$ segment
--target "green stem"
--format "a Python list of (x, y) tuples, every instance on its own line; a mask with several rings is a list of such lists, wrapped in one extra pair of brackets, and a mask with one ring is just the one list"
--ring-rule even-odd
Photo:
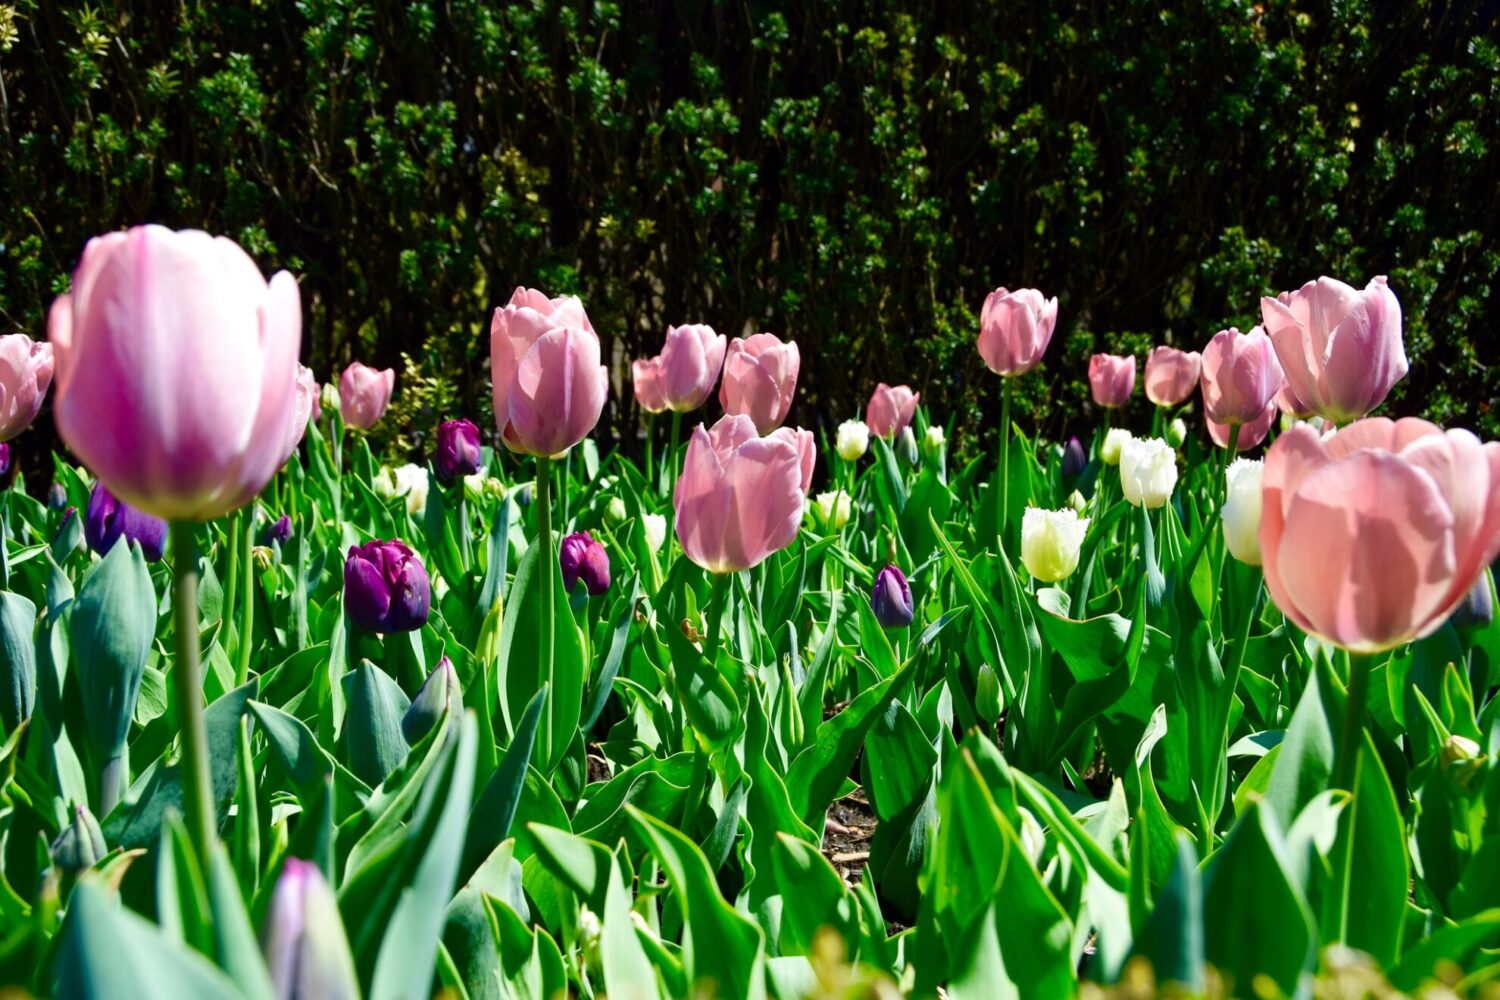
[(644, 467), (648, 483), (656, 477), (656, 470), (654, 458), (654, 416), (647, 412), (645, 419), (645, 462)]
[(1334, 788), (1352, 791), (1356, 774), (1358, 757), (1363, 745), (1363, 723), (1370, 685), (1370, 675), (1373, 657), (1367, 654), (1351, 653), (1347, 653), (1348, 669), (1348, 682), (1345, 712), (1336, 760)]
[(1009, 468), (1008, 457), (1011, 432), (1011, 379), (1006, 377), (1002, 379), (1002, 419), (999, 462), (1000, 500), (999, 519), (996, 534), (1000, 540), (996, 545), (1002, 545), (1008, 518)]
[(240, 574), (239, 570), (242, 533), (239, 529), (242, 513), (238, 511), (229, 514), (225, 536), (225, 540), (228, 551), (228, 565), (224, 579), (226, 583), (223, 607), (223, 613), (227, 624), (232, 622), (232, 616), (238, 600)]
[(1151, 434), (1151, 438), (1161, 437), (1162, 407), (1153, 407), (1153, 416)]
[(558, 556), (552, 541), (551, 488), (550, 460), (543, 455), (536, 458), (536, 493), (535, 502), (538, 514), (538, 534), (537, 543), (541, 548), (541, 558), (550, 561), (541, 566), (543, 598), (543, 620), (541, 655), (542, 677), (553, 678), (555, 614), (555, 578), (558, 572)]
[(252, 653), (255, 605), (254, 588), (254, 508), (253, 504), (242, 512), (244, 517), (243, 546), (243, 601), (238, 661), (236, 673), (236, 687), (247, 683)]
[(727, 597), (730, 574), (715, 573), (711, 575), (711, 591), (707, 630), (704, 643), (704, 654), (710, 665), (715, 666), (721, 637), (723, 613), (728, 602)]
[(175, 522), (169, 527), (173, 564), (173, 594), (176, 653), (173, 676), (181, 737), (180, 771), (185, 825), (199, 858), (208, 858), (216, 833), (202, 695), (197, 600), (198, 579), (193, 522)]
[(682, 414), (676, 410), (672, 411), (670, 445), (670, 450), (667, 457), (670, 473), (666, 478), (666, 495), (670, 496), (679, 474), (678, 457), (680, 442)]
[(1227, 495), (1227, 469), (1236, 453), (1237, 446), (1242, 425), (1235, 424), (1230, 426), (1228, 445), (1221, 460), (1219, 483), (1220, 487), (1219, 504), (1221, 510)]

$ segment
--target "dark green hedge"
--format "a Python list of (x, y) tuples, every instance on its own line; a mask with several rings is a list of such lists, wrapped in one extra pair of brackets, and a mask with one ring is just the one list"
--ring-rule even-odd
[[(268, 267), (286, 266), (301, 276), (308, 315), (306, 358), (321, 374), (353, 357), (395, 365), (408, 392), (390, 429), (415, 444), (435, 418), (462, 411), (487, 418), (487, 316), (518, 282), (581, 293), (615, 363), (656, 349), (667, 322), (708, 321), (725, 333), (764, 328), (797, 338), (805, 355), (797, 421), (822, 425), (856, 413), (876, 380), (912, 382), (942, 414), (961, 407), (970, 427), (993, 427), (998, 386), (972, 350), (978, 304), (992, 285), (1035, 285), (1061, 298), (1060, 330), (1043, 370), (1022, 391), (1038, 423), (1054, 434), (1092, 421), (1082, 377), (1091, 350), (1201, 343), (1223, 324), (1256, 322), (1259, 297), (1326, 272), (1357, 283), (1387, 272), (1404, 306), (1412, 373), (1398, 392), (1399, 408), (1497, 433), (1493, 289), (1500, 267), (1500, 7), (1493, 3), (1198, 3), (1180, 14), (1155, 1), (984, 4), (837, 0), (779, 3), (480, 2), (476, 0), (12, 0), (0, 16), (0, 168), (0, 319), (35, 334), (89, 234), (148, 219), (235, 235)], [(636, 426), (637, 415), (625, 380), (605, 413), (605, 434)]]

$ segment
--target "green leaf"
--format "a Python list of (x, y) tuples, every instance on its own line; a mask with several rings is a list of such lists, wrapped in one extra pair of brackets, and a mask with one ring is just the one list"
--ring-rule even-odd
[(1196, 994), (1205, 990), (1206, 976), (1204, 933), (1203, 895), (1196, 852), (1186, 836), (1178, 836), (1176, 844), (1176, 856), (1171, 875), (1157, 897), (1154, 909), (1141, 936), (1137, 940), (1138, 953), (1151, 962), (1157, 982), (1179, 984)]
[(545, 685), (534, 694), (522, 717), (514, 737), (499, 766), (491, 776), (470, 813), (459, 877), (466, 879), (482, 860), (502, 841), (508, 838), (521, 798), (543, 708), (548, 696), (548, 690)]
[(618, 863), (612, 859), (609, 871), (600, 942), (600, 956), (606, 995), (614, 1000), (654, 1000), (664, 995), (660, 981), (642, 946), (631, 919), (631, 895), (621, 875)]
[(1371, 954), (1383, 967), (1391, 967), (1398, 956), (1403, 918), (1407, 902), (1408, 869), (1405, 831), (1395, 793), (1368, 733), (1359, 759), (1352, 802), (1340, 816), (1339, 833), (1329, 860), (1333, 876), (1332, 891), (1324, 894), (1321, 918), (1323, 940), (1338, 941)]
[(345, 688), (346, 710), (343, 735), (347, 758), (354, 774), (371, 787), (379, 785), (406, 760), (409, 748), (400, 726), (411, 702), (393, 678), (367, 660), (358, 667), (342, 679)]
[(6, 733), (12, 732), (24, 721), (31, 717), (37, 691), (36, 647), (34, 635), (36, 624), (36, 607), (31, 601), (16, 593), (4, 590), (0, 595), (0, 724)]

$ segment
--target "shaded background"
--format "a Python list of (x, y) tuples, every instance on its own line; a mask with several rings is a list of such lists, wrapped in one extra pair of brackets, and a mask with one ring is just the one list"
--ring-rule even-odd
[[(1084, 374), (1092, 350), (1136, 351), (1159, 341), (1197, 348), (1222, 326), (1258, 322), (1258, 298), (1326, 273), (1358, 285), (1384, 272), (1403, 305), (1412, 371), (1388, 408), (1497, 433), (1494, 286), (1500, 271), (1500, 15), (1496, 3), (1199, 3), (1185, 15), (1151, 2), (986, 4), (913, 2), (487, 3), (470, 0), (13, 0), (0, 6), (0, 327), (42, 335), (45, 311), (92, 234), (146, 220), (235, 236), (267, 269), (287, 267), (300, 277), (306, 313), (303, 359), (322, 378), (354, 357), (398, 370), (398, 398), (377, 442), (391, 451), (421, 451), (436, 420), (464, 413), (493, 433), (488, 400), (488, 318), (518, 283), (582, 295), (616, 375), (600, 436), (633, 437), (641, 423), (628, 383), (628, 358), (657, 352), (667, 323), (706, 322), (731, 335), (764, 328), (799, 341), (804, 361), (793, 422), (822, 429), (859, 413), (875, 381), (911, 382), (965, 450), (985, 446), (998, 421), (998, 383), (973, 350), (978, 308), (992, 286), (1035, 286), (1061, 299), (1059, 329), (1039, 374), (1021, 381), (1019, 417), (1054, 437), (1095, 423)], [(26, 447), (52, 444), (45, 419)]]

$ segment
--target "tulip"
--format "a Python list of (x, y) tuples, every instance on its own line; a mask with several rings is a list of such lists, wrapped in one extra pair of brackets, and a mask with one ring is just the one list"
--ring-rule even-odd
[(1075, 489), (1070, 494), (1066, 502), (1066, 506), (1080, 515), (1084, 513), (1087, 508), (1087, 501), (1079, 490)]
[(482, 458), (478, 426), (466, 419), (444, 421), (438, 428), (436, 448), (433, 458), (434, 469), (440, 481), (445, 485), (451, 485), (456, 479), (478, 473)]
[(99, 824), (96, 819), (86, 806), (79, 805), (75, 807), (73, 821), (61, 830), (50, 846), (50, 853), (54, 864), (59, 870), (71, 874), (76, 874), (95, 865), (110, 852)]
[(800, 527), (810, 475), (810, 449), (799, 448), (800, 441), (812, 442), (810, 433), (800, 438), (789, 432), (759, 438), (754, 420), (745, 414), (727, 414), (710, 429), (701, 425), (695, 430), (687, 448), (683, 471), (674, 489), (675, 531), (689, 560), (710, 572), (720, 574), (749, 569), (792, 543)]
[(1122, 491), (1126, 500), (1138, 507), (1153, 509), (1164, 506), (1170, 498), (1177, 479), (1176, 453), (1164, 440), (1155, 438), (1139, 439), (1132, 438), (1122, 444), (1120, 451), (1120, 468)]
[(283, 464), (288, 422), (294, 420), (295, 368), (301, 335), (300, 298), (295, 280), (283, 270), (267, 282), (253, 261), (234, 242), (195, 231), (174, 232), (159, 226), (145, 226), (92, 239), (84, 250), (69, 293), (56, 299), (49, 314), (49, 334), (56, 361), (55, 421), (63, 441), (115, 495), (154, 516), (170, 520), (207, 521), (239, 508), (255, 496)]
[(284, 545), (290, 540), (292, 533), (291, 517), (287, 514), (282, 514), (278, 519), (267, 526), (263, 534), (263, 540), (265, 545), (277, 544)]
[(978, 349), (986, 365), (995, 373), (1007, 377), (1017, 376), (1032, 370), (1040, 361), (1054, 332), (1058, 302), (1056, 298), (1046, 299), (1037, 289), (1025, 288), (1011, 292), (1001, 286), (987, 296), (981, 310)]
[[(1165, 438), (1170, 446), (1175, 449), (1181, 447), (1187, 437), (1187, 425), (1181, 417), (1172, 419), (1166, 430)], [(1243, 446), (1247, 448), (1253, 446), (1248, 444)], [(1211, 426), (1211, 434), (1214, 432)]]
[(376, 370), (356, 361), (345, 368), (340, 378), (338, 395), (343, 422), (349, 427), (366, 430), (375, 426), (383, 416), (389, 404), (393, 390), (395, 375), (393, 369)]
[(720, 400), (726, 414), (751, 416), (759, 434), (766, 434), (780, 426), (789, 414), (800, 367), (800, 354), (796, 342), (783, 342), (773, 334), (759, 333), (745, 339), (737, 338), (728, 345), (720, 390)]
[(1054, 511), (1028, 507), (1024, 513), (1021, 531), (1022, 563), (1033, 578), (1040, 582), (1051, 583), (1064, 579), (1077, 568), (1082, 544), (1090, 522), (1090, 518), (1080, 518), (1077, 512), (1070, 508)]
[(1312, 411), (1338, 424), (1363, 416), (1374, 410), (1409, 369), (1403, 345), (1401, 307), (1384, 276), (1377, 276), (1361, 292), (1333, 278), (1321, 277), (1296, 291), (1262, 299), (1262, 318), (1293, 394)]
[(168, 533), (168, 522), (140, 511), (116, 497), (101, 482), (96, 482), (91, 492), (84, 521), (84, 535), (89, 548), (101, 556), (107, 555), (120, 538), (138, 543), (146, 560), (154, 562), (160, 560), (164, 554)]
[(334, 383), (324, 383), (321, 389), (319, 410), (325, 409), (342, 413), (342, 402), (338, 388)]
[(416, 746), (437, 724), (446, 712), (453, 719), (462, 711), (462, 696), (460, 683), (450, 657), (442, 656), (437, 665), (424, 681), (402, 719), (401, 729), (408, 746)]
[(412, 462), (393, 469), (382, 465), (372, 484), (372, 489), (380, 498), (388, 500), (404, 496), (407, 511), (415, 517), (424, 513), (430, 486), (426, 470)]
[(991, 664), (983, 663), (980, 668), (976, 684), (975, 707), (980, 717), (992, 726), (999, 720), (1003, 705), (998, 677)]
[(585, 530), (565, 537), (560, 545), (559, 558), (565, 592), (571, 592), (580, 580), (584, 583), (586, 592), (591, 596), (600, 596), (607, 592), (611, 581), (610, 562), (606, 549)]
[(835, 448), (839, 456), (846, 462), (855, 462), (866, 453), (869, 445), (870, 429), (864, 422), (855, 420), (841, 422), (837, 430)]
[(915, 467), (919, 459), (919, 451), (912, 427), (908, 426), (901, 430), (898, 440), (899, 452), (905, 460), (909, 466)]
[(1120, 465), (1122, 449), (1125, 443), (1133, 439), (1133, 435), (1128, 429), (1120, 428), (1111, 428), (1106, 434), (1101, 446), (1101, 460), (1107, 465)]
[(1202, 359), (1198, 352), (1186, 352), (1166, 346), (1156, 346), (1148, 354), (1145, 369), (1145, 391), (1148, 398), (1155, 405), (1161, 407), (1177, 406), (1187, 399), (1197, 387), (1200, 379)]
[(908, 427), (913, 419), (920, 395), (904, 385), (893, 387), (879, 382), (867, 405), (865, 423), (874, 435), (888, 439), (895, 437)]
[(68, 506), (68, 492), (63, 483), (55, 480), (49, 489), (47, 497), (47, 505), (50, 510), (57, 511), (62, 510)]
[(894, 565), (886, 565), (876, 576), (872, 590), (871, 607), (878, 622), (885, 628), (906, 628), (914, 620), (915, 612), (911, 591), (907, 580), (900, 568)]
[(1229, 448), (1231, 438), (1235, 439), (1235, 452), (1242, 452), (1258, 446), (1267, 436), (1271, 427), (1277, 419), (1278, 409), (1273, 401), (1267, 405), (1259, 417), (1252, 421), (1239, 426), (1237, 436), (1232, 425), (1221, 424), (1206, 418), (1209, 434), (1214, 443), (1221, 448)]
[(8, 442), (0, 442), (0, 485), (8, 485), (14, 470), (12, 449)]
[(315, 414), (318, 404), (318, 387), (311, 370), (300, 364), (296, 365), (295, 382), (295, 393), (293, 403), (293, 415), (284, 438), (282, 466), (289, 460), (305, 436), (309, 422), (316, 419)]
[(820, 493), (815, 497), (813, 506), (820, 522), (830, 531), (838, 531), (846, 526), (850, 518), (852, 510), (851, 497), (845, 492), (840, 490)]
[(653, 414), (665, 411), (667, 407), (663, 380), (658, 359), (637, 359), (632, 362), (632, 382), (634, 394), (638, 404), (646, 411)]
[(517, 288), (506, 306), (496, 309), (491, 324), (491, 362), (494, 412), (504, 445), (514, 452), (543, 457), (559, 457), (581, 441), (594, 429), (602, 412), (608, 389), (607, 369), (600, 363), (600, 343), (579, 299), (573, 295), (550, 299), (535, 289)]
[(702, 406), (710, 395), (723, 367), (726, 351), (726, 338), (707, 325), (694, 324), (668, 327), (662, 353), (655, 358), (636, 362), (637, 396), (642, 396), (641, 379), (644, 371), (648, 385), (647, 391), (658, 393), (662, 404), (654, 409), (642, 399), (642, 405), (653, 412), (666, 408), (676, 412), (689, 412)]
[(18, 333), (0, 336), (0, 442), (8, 441), (23, 432), (34, 421), (52, 381), (54, 370), (53, 346), (49, 343), (32, 341), (30, 337)]
[(1083, 447), (1078, 437), (1072, 435), (1063, 450), (1061, 465), (1061, 473), (1066, 478), (1075, 478), (1081, 475), (1086, 467), (1087, 461)]
[(427, 571), (415, 553), (402, 541), (395, 539), (388, 541), (374, 540), (351, 548), (344, 567), (344, 605), (346, 614), (353, 623), (368, 631), (382, 633), (414, 631), (427, 622), (431, 601), (431, 588)]
[(922, 454), (929, 459), (935, 459), (941, 456), (946, 446), (946, 437), (944, 429), (938, 425), (934, 424), (929, 426), (925, 432), (922, 444)]
[(1250, 424), (1259, 420), (1283, 384), (1282, 370), (1271, 341), (1260, 327), (1255, 327), (1246, 335), (1233, 327), (1216, 333), (1203, 352), (1201, 383), (1206, 417), (1212, 422), (1229, 425)]
[(1128, 404), (1134, 388), (1136, 363), (1134, 356), (1122, 357), (1101, 353), (1091, 356), (1088, 374), (1092, 396), (1096, 404), (1106, 408), (1117, 408)]
[(653, 554), (658, 553), (661, 549), (666, 539), (666, 519), (664, 515), (647, 513), (642, 515), (642, 525), (648, 550)]
[(622, 498), (617, 496), (611, 498), (606, 507), (604, 518), (605, 523), (612, 528), (622, 525), (628, 517), (628, 511)]
[(316, 865), (295, 857), (287, 857), (275, 887), (262, 936), (262, 946), (275, 995), (281, 1000), (318, 997), (324, 1000), (356, 1000), (361, 994), (335, 896)]
[(1259, 533), (1262, 516), (1262, 495), (1263, 461), (1240, 458), (1231, 463), (1226, 471), (1227, 491), (1221, 514), (1222, 528), (1228, 550), (1234, 558), (1247, 565), (1260, 566), (1262, 561)]
[(1380, 652), (1432, 633), (1445, 621), (1500, 550), (1500, 443), (1481, 444), (1468, 430), (1445, 431), (1423, 420), (1361, 420), (1322, 439), (1308, 424), (1295, 425), (1272, 444), (1265, 461), (1261, 544), (1267, 588), (1279, 609), (1304, 630), (1357, 653)]
[(1296, 394), (1289, 382), (1284, 382), (1274, 398), (1274, 402), (1283, 415), (1294, 420), (1305, 420), (1314, 417), (1313, 408), (1301, 400)]

